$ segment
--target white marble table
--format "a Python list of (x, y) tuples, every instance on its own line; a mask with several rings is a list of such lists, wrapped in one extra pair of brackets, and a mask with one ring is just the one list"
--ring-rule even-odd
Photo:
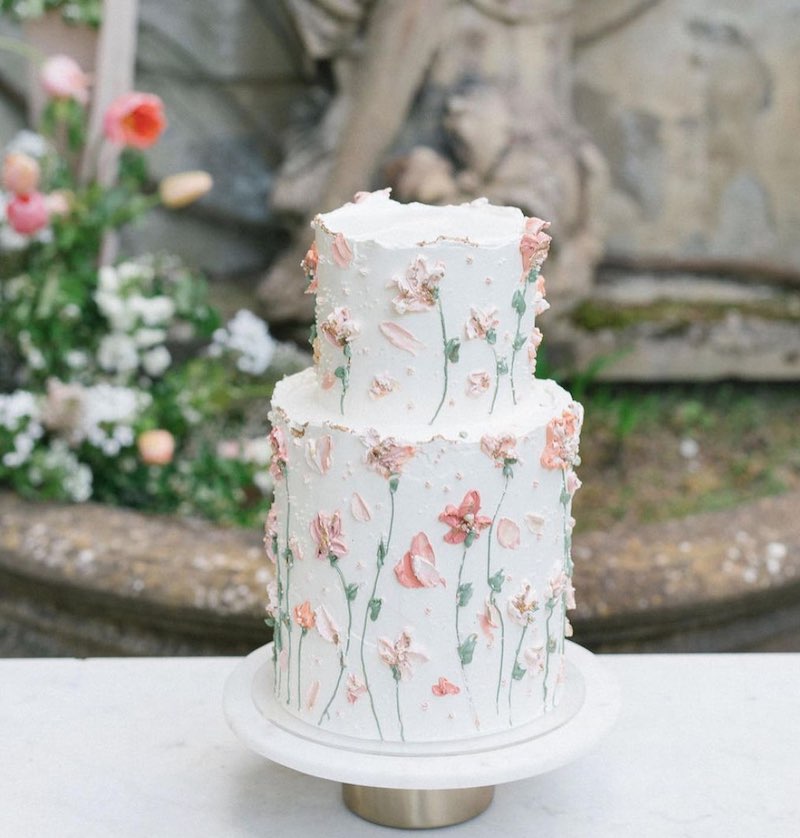
[[(119, 836), (287, 836), (291, 838), (392, 835), (399, 832), (365, 823), (343, 808), (338, 785), (304, 776), (270, 763), (246, 751), (227, 728), (222, 713), (222, 685), (238, 661), (231, 658), (180, 659), (0, 660), (0, 835), (9, 838)], [(800, 654), (769, 655), (609, 656), (601, 658), (622, 684), (623, 709), (615, 730), (589, 755), (551, 774), (498, 787), (494, 804), (476, 820), (430, 834), (473, 836), (636, 838), (695, 836), (703, 838), (796, 838), (800, 833)]]

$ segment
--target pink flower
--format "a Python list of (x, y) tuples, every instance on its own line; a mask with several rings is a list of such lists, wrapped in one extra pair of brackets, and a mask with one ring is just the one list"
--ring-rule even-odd
[(269, 436), (269, 440), (272, 451), (272, 455), (269, 468), (270, 473), (275, 480), (279, 481), (284, 477), (287, 461), (287, 450), (285, 437), (282, 429), (278, 426), (274, 426), (270, 432)]
[(50, 217), (67, 215), (71, 211), (74, 201), (74, 194), (68, 190), (55, 190), (45, 195), (45, 201)]
[(497, 608), (489, 597), (487, 598), (484, 605), (484, 610), (477, 613), (478, 622), (481, 629), (491, 645), (494, 640), (494, 634), (493, 629), (498, 628), (499, 624), (494, 620), (497, 613)]
[(384, 397), (393, 391), (399, 386), (397, 381), (386, 373), (374, 377), (369, 389), (369, 394), (372, 399), (379, 399)]
[(570, 469), (567, 474), (566, 487), (570, 497), (574, 497), (575, 493), (582, 487), (582, 481), (579, 479), (574, 471)]
[(579, 436), (583, 415), (583, 407), (578, 403), (573, 401), (560, 417), (555, 417), (548, 423), (546, 431), (546, 445), (541, 457), (541, 465), (548, 469), (567, 469), (578, 463)]
[(527, 351), (529, 364), (531, 368), (531, 372), (534, 373), (536, 369), (538, 350), (543, 338), (542, 332), (539, 328), (534, 326), (529, 338)]
[(478, 370), (468, 374), (466, 382), (466, 389), (467, 395), (474, 397), (479, 397), (489, 390), (491, 383), (491, 379), (489, 373), (483, 370)]
[(345, 307), (336, 307), (320, 325), (320, 331), (328, 340), (331, 344), (339, 348), (343, 348), (353, 340), (359, 333), (359, 328), (351, 318), (349, 309)]
[(467, 339), (485, 339), (490, 332), (495, 332), (500, 322), (497, 316), (497, 308), (493, 307), (487, 311), (483, 311), (472, 306), (470, 309), (471, 314), (465, 326), (465, 334)]
[(11, 152), (4, 157), (2, 172), (2, 184), (6, 190), (17, 195), (28, 195), (36, 190), (39, 182), (40, 174), (40, 168), (36, 159), (20, 152)]
[(425, 345), (413, 335), (410, 331), (399, 325), (391, 321), (385, 321), (379, 324), (379, 329), (386, 339), (394, 346), (413, 355), (417, 354), (419, 350), (423, 349)]
[(545, 524), (545, 518), (539, 514), (533, 513), (526, 513), (524, 517), (526, 525), (531, 532), (538, 535), (542, 534)]
[(506, 434), (499, 437), (495, 437), (488, 435), (484, 435), (481, 439), (481, 451), (494, 460), (495, 467), (499, 468), (516, 463), (518, 459), (516, 448), (517, 441), (515, 436)]
[(525, 218), (525, 230), (520, 243), (520, 251), (522, 258), (522, 265), (523, 269), (522, 280), (526, 279), (531, 270), (540, 269), (548, 254), (551, 238), (545, 231), (551, 224), (538, 218)]
[(532, 586), (528, 580), (523, 580), (521, 590), (515, 595), (509, 598), (507, 608), (509, 616), (517, 623), (524, 626), (532, 624), (535, 618), (535, 614), (538, 609), (538, 603), (535, 597), (535, 593)]
[(355, 704), (362, 695), (367, 692), (367, 687), (365, 683), (353, 673), (349, 673), (347, 679), (347, 684), (346, 691), (348, 703)]
[(534, 287), (534, 295), (532, 303), (534, 314), (537, 316), (543, 313), (549, 309), (550, 305), (546, 300), (545, 279), (543, 275), (539, 275), (536, 280)]
[(571, 578), (562, 570), (554, 574), (548, 581), (550, 596), (549, 598), (554, 602), (564, 597), (565, 607), (573, 610), (576, 606), (575, 597), (575, 593)]
[(148, 465), (165, 465), (170, 463), (173, 459), (175, 447), (175, 438), (169, 431), (162, 429), (157, 429), (142, 432), (137, 439), (137, 447), (142, 461)]
[(506, 517), (503, 517), (498, 521), (497, 534), (498, 543), (505, 548), (512, 549), (518, 549), (520, 546), (520, 528), (514, 521)]
[(435, 685), (432, 686), (432, 693), (438, 697), (443, 697), (449, 695), (456, 695), (460, 693), (460, 688), (444, 677), (440, 677)]
[(349, 552), (342, 532), (341, 517), (338, 510), (331, 514), (319, 511), (310, 524), (310, 532), (317, 545), (317, 559), (323, 559), (332, 557), (340, 558)]
[(314, 627), (316, 623), (316, 618), (314, 610), (312, 609), (310, 601), (306, 601), (294, 607), (294, 620), (303, 629), (308, 630)]
[(546, 660), (544, 649), (541, 645), (537, 647), (529, 647), (525, 649), (523, 655), (527, 668), (528, 675), (531, 676), (543, 672), (545, 668)]
[(397, 680), (405, 680), (413, 676), (413, 668), (415, 664), (427, 662), (429, 657), (422, 647), (417, 646), (411, 636), (411, 628), (402, 631), (395, 643), (383, 637), (379, 638), (377, 642), (379, 655), (382, 661), (392, 669), (394, 675)]
[(365, 522), (370, 521), (372, 517), (372, 513), (369, 505), (359, 493), (354, 492), (351, 499), (351, 513), (354, 519), (360, 522)]
[(410, 549), (394, 567), (394, 572), (401, 585), (408, 588), (430, 588), (439, 585), (446, 586), (446, 580), (440, 575), (435, 566), (435, 555), (432, 546), (425, 532), (419, 532), (412, 539)]
[(45, 199), (41, 193), (35, 191), (25, 195), (15, 195), (6, 207), (6, 213), (9, 224), (14, 231), (23, 235), (32, 235), (46, 226), (49, 220), (49, 215)]
[(324, 475), (330, 470), (332, 463), (332, 450), (333, 444), (331, 435), (325, 435), (317, 439), (310, 439), (306, 442), (305, 451), (306, 462), (320, 474)]
[(105, 136), (116, 145), (145, 149), (156, 143), (166, 126), (162, 99), (154, 94), (131, 92), (120, 96), (112, 102), (105, 114), (103, 124)]
[(322, 639), (339, 647), (342, 641), (340, 630), (325, 606), (321, 605), (314, 611), (315, 619), (315, 626)]
[(396, 311), (400, 314), (423, 311), (434, 307), (438, 298), (438, 283), (444, 278), (445, 268), (444, 263), (438, 262), (429, 270), (425, 257), (419, 255), (407, 269), (405, 275), (401, 277), (395, 277), (390, 281), (397, 286), (398, 295), (393, 298), (392, 302)]
[(270, 562), (276, 564), (275, 544), (277, 537), (277, 512), (274, 505), (269, 510), (265, 524), (264, 535), (263, 541), (266, 555)]
[(303, 559), (303, 554), (302, 549), (298, 540), (295, 535), (291, 535), (288, 540), (288, 545), (291, 552), (293, 558), (302, 561)]
[(312, 243), (300, 264), (309, 282), (309, 283), (304, 293), (309, 294), (316, 293), (318, 289), (317, 276), (317, 270), (319, 258), (316, 242)]
[(343, 269), (347, 268), (351, 264), (353, 257), (353, 252), (346, 239), (343, 234), (338, 233), (334, 236), (331, 249), (333, 260), (338, 267)]
[(41, 66), (39, 78), (46, 95), (55, 99), (73, 99), (82, 105), (87, 105), (89, 97), (89, 78), (75, 61), (70, 56), (58, 54), (48, 57)]
[(480, 496), (478, 490), (471, 490), (466, 493), (459, 507), (448, 505), (437, 520), (448, 525), (452, 529), (443, 537), (446, 542), (452, 544), (461, 544), (469, 539), (468, 546), (479, 537), (480, 531), (491, 525), (491, 519), (478, 514), (480, 510)]
[(368, 449), (364, 459), (367, 465), (387, 479), (402, 472), (403, 466), (416, 454), (416, 447), (409, 445), (400, 445), (391, 437), (381, 438), (374, 429), (370, 429), (362, 441)]
[(279, 608), (277, 581), (273, 579), (267, 584), (267, 600), (266, 611), (269, 617), (276, 619)]

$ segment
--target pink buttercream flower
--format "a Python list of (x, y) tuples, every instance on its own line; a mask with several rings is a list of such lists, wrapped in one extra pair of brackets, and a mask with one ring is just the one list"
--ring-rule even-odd
[(524, 626), (532, 624), (535, 618), (535, 614), (538, 609), (538, 604), (533, 587), (528, 580), (523, 580), (520, 591), (515, 595), (509, 598), (507, 606), (508, 615), (517, 623)]
[(549, 309), (550, 305), (545, 298), (546, 294), (545, 279), (543, 275), (539, 275), (536, 280), (534, 286), (534, 296), (532, 302), (533, 311), (536, 316), (540, 315)]
[(478, 370), (468, 374), (466, 381), (466, 389), (467, 395), (474, 397), (478, 397), (489, 391), (491, 384), (491, 378), (488, 372), (483, 370)]
[(265, 522), (264, 537), (263, 541), (266, 555), (271, 563), (275, 565), (277, 557), (275, 551), (277, 536), (277, 512), (275, 506), (272, 506), (269, 511)]
[(67, 215), (72, 209), (74, 202), (74, 193), (68, 190), (55, 190), (45, 195), (45, 201), (48, 212), (51, 218)]
[(269, 469), (271, 475), (277, 481), (281, 480), (285, 475), (288, 454), (285, 437), (282, 429), (278, 426), (274, 426), (270, 432), (269, 437), (272, 454)]
[(405, 628), (394, 643), (383, 637), (379, 638), (377, 642), (379, 655), (382, 661), (390, 667), (396, 680), (405, 680), (412, 677), (415, 664), (427, 662), (429, 657), (425, 650), (416, 644), (411, 635), (411, 629)]
[(365, 460), (367, 465), (387, 479), (402, 472), (402, 467), (416, 454), (416, 448), (411, 445), (400, 445), (391, 437), (381, 438), (375, 429), (370, 429), (362, 440), (367, 449)]
[(431, 268), (428, 267), (425, 257), (419, 255), (407, 269), (405, 275), (401, 277), (395, 277), (390, 281), (398, 288), (398, 294), (392, 300), (393, 306), (398, 313), (419, 312), (429, 309), (436, 305), (439, 293), (438, 284), (444, 278), (445, 268), (444, 263), (438, 262)]
[(30, 156), (21, 152), (11, 152), (4, 157), (2, 171), (2, 185), (6, 191), (19, 195), (27, 195), (37, 190), (40, 177), (40, 169), (38, 161)]
[(314, 612), (315, 618), (315, 626), (317, 631), (324, 640), (337, 646), (341, 645), (342, 639), (340, 629), (327, 609), (324, 605), (320, 605)]
[(574, 497), (575, 493), (582, 487), (582, 481), (579, 479), (574, 471), (570, 469), (567, 474), (566, 487), (570, 497)]
[(548, 423), (546, 431), (546, 445), (541, 457), (541, 465), (548, 469), (567, 469), (578, 463), (579, 438), (583, 415), (583, 407), (578, 403), (573, 401), (560, 417), (555, 417)]
[(341, 516), (338, 510), (331, 514), (319, 511), (310, 524), (310, 532), (317, 545), (317, 559), (323, 559), (333, 557), (338, 559), (347, 554), (348, 550), (342, 531)]
[(372, 512), (370, 507), (366, 500), (357, 492), (354, 492), (351, 499), (351, 514), (356, 521), (363, 522), (367, 522), (371, 520), (372, 516)]
[(275, 620), (279, 610), (279, 605), (277, 581), (273, 579), (268, 584), (266, 589), (267, 597), (266, 611), (269, 617)]
[(15, 195), (6, 207), (6, 215), (9, 224), (14, 231), (23, 235), (33, 235), (46, 226), (49, 220), (49, 215), (45, 198), (40, 192), (35, 191), (28, 194)]
[(351, 318), (349, 309), (345, 307), (336, 307), (320, 325), (319, 330), (331, 344), (341, 349), (351, 342), (359, 333), (359, 328)]
[(443, 697), (449, 695), (456, 695), (461, 692), (460, 688), (444, 677), (440, 677), (437, 683), (432, 686), (432, 693), (438, 697)]
[(465, 327), (465, 335), (467, 339), (486, 339), (489, 334), (495, 332), (500, 322), (497, 316), (497, 308), (493, 307), (486, 311), (471, 307), (470, 310), (470, 317), (467, 321)]
[(316, 293), (318, 289), (317, 276), (317, 271), (319, 256), (316, 241), (312, 243), (300, 264), (307, 278), (309, 283), (305, 291), (306, 294)]
[(333, 441), (331, 435), (324, 435), (316, 439), (307, 439), (305, 455), (306, 462), (320, 474), (324, 475), (330, 470), (332, 463), (332, 455)]
[(367, 692), (367, 686), (360, 678), (353, 673), (349, 673), (347, 679), (346, 693), (348, 703), (355, 704), (361, 696)]
[(527, 666), (527, 672), (529, 676), (533, 676), (544, 671), (546, 663), (546, 657), (544, 648), (540, 646), (526, 648), (523, 654), (524, 660)]
[(538, 327), (534, 326), (531, 332), (528, 343), (527, 351), (529, 364), (531, 368), (531, 372), (535, 374), (538, 353), (538, 349), (541, 344), (543, 337), (541, 330)]
[(89, 77), (71, 57), (59, 54), (48, 57), (43, 63), (39, 73), (39, 79), (46, 94), (50, 97), (56, 99), (73, 99), (82, 105), (87, 105), (89, 97)]
[(434, 550), (425, 532), (419, 532), (412, 539), (410, 548), (403, 557), (394, 567), (394, 572), (401, 585), (408, 588), (430, 588), (439, 585), (446, 586), (446, 581), (436, 569)]
[(483, 611), (477, 613), (478, 622), (480, 627), (488, 641), (488, 645), (492, 644), (494, 640), (494, 629), (498, 628), (499, 624), (495, 618), (497, 614), (497, 606), (492, 602), (491, 598), (486, 598)]
[(399, 386), (396, 380), (386, 373), (375, 375), (369, 389), (370, 398), (375, 399), (379, 399), (384, 397), (394, 391)]
[(520, 251), (522, 258), (522, 280), (526, 279), (531, 270), (540, 269), (548, 254), (551, 238), (545, 231), (550, 227), (550, 223), (538, 218), (525, 218), (525, 230), (520, 243)]
[(497, 538), (500, 545), (508, 549), (518, 549), (520, 546), (520, 528), (514, 521), (506, 517), (502, 517), (498, 522), (497, 531)]
[(517, 441), (515, 436), (508, 434), (497, 437), (489, 435), (484, 435), (481, 439), (481, 451), (494, 460), (495, 467), (499, 468), (516, 463), (518, 459), (516, 448)]
[(564, 597), (564, 601), (566, 609), (574, 609), (576, 606), (575, 597), (575, 593), (571, 578), (562, 570), (555, 573), (548, 581), (549, 591), (549, 599), (554, 602)]
[(398, 324), (391, 321), (384, 321), (379, 324), (379, 329), (386, 339), (395, 347), (412, 355), (416, 356), (419, 351), (425, 347), (424, 343), (417, 338), (413, 333)]
[(491, 525), (491, 518), (479, 515), (481, 503), (479, 491), (470, 489), (465, 495), (459, 506), (447, 505), (444, 511), (439, 516), (438, 520), (451, 528), (449, 532), (445, 534), (444, 539), (448, 544), (462, 544), (469, 538), (469, 545), (479, 537), (480, 532)]
[(144, 149), (154, 145), (167, 126), (162, 100), (157, 95), (138, 92), (130, 92), (120, 96), (112, 102), (105, 114), (103, 124), (105, 136), (116, 145)]
[(333, 260), (337, 266), (343, 269), (347, 268), (351, 264), (353, 257), (353, 252), (348, 242), (342, 233), (336, 233), (333, 239), (331, 249)]
[(311, 605), (310, 601), (306, 601), (294, 607), (294, 620), (303, 629), (308, 630), (314, 627), (316, 623), (316, 617)]
[(175, 449), (175, 439), (171, 432), (164, 429), (155, 429), (141, 433), (137, 439), (137, 446), (141, 460), (148, 465), (167, 465), (172, 461)]

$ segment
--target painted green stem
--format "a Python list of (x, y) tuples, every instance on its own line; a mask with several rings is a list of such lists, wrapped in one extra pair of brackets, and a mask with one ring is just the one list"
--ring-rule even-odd
[(514, 663), (512, 669), (512, 676), (509, 688), (508, 698), (509, 718), (509, 726), (512, 726), (512, 692), (515, 681), (513, 674), (516, 670), (518, 666), (519, 656), (528, 625), (527, 624), (523, 626), (519, 641), (515, 652)]
[(321, 725), (324, 719), (328, 716), (330, 707), (337, 695), (345, 668), (345, 661), (344, 654), (340, 649), (340, 670), (334, 690), (319, 719), (318, 725)]
[(514, 342), (512, 346), (512, 354), (510, 368), (510, 379), (513, 404), (517, 404), (514, 373), (515, 361), (519, 349), (514, 348), (521, 335), (521, 330), (522, 313), (517, 312), (517, 323)]
[(545, 630), (546, 628), (545, 649), (545, 664), (543, 686), (543, 702), (546, 710), (546, 706), (548, 690), (548, 684), (549, 668), (551, 652), (550, 645), (550, 622), (553, 612), (553, 602), (548, 602), (547, 607), (549, 612), (546, 621)]
[(347, 590), (347, 585), (340, 567), (338, 565), (338, 560), (330, 562), (337, 572), (340, 578), (347, 605), (348, 615), (347, 642), (346, 642), (344, 655), (346, 656), (349, 651), (351, 638), (352, 618), (352, 613), (351, 602)]
[(399, 686), (400, 680), (399, 673), (395, 672), (393, 667), (393, 674), (395, 681), (396, 708), (400, 731), (400, 735), (401, 741), (405, 742), (404, 729), (400, 707), (399, 692)]
[(499, 701), (501, 686), (504, 661), (504, 645), (505, 637), (504, 622), (501, 610), (496, 604), (494, 591), (491, 587), (490, 580), (492, 575), (491, 568), (491, 557), (492, 537), (496, 520), (505, 497), (507, 491), (510, 475), (506, 474), (504, 482), (504, 488), (494, 514), (488, 531), (487, 558), (487, 582), (490, 586), (490, 599), (491, 605), (495, 607), (500, 621), (501, 635), (501, 640), (500, 659), (498, 681), (496, 693), (496, 710), (499, 715)]
[(301, 685), (302, 665), (301, 667), (302, 649), (303, 641), (308, 630), (304, 628), (301, 631), (298, 647), (298, 662), (297, 685), (297, 707), (299, 711), (301, 708)]
[(499, 364), (496, 350), (492, 346), (492, 350), (495, 362), (495, 375), (496, 379), (494, 391), (489, 413), (492, 414), (495, 407), (497, 396), (498, 396), (501, 374), (499, 370)]
[(443, 347), (443, 362), (444, 384), (441, 400), (429, 424), (433, 424), (437, 417), (445, 401), (448, 387), (448, 369), (447, 340), (446, 329), (441, 301), (441, 297), (438, 297), (437, 301), (442, 333)]

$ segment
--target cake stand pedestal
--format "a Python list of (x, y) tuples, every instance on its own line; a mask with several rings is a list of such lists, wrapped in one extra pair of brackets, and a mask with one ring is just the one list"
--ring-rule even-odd
[(252, 750), (277, 763), (306, 774), (342, 783), (344, 805), (362, 818), (382, 825), (405, 828), (431, 828), (463, 822), (483, 812), (491, 804), (496, 784), (528, 778), (559, 768), (586, 752), (611, 728), (619, 712), (620, 700), (617, 684), (591, 652), (567, 641), (565, 681), (558, 706), (540, 719), (506, 732), (482, 736), (471, 740), (424, 743), (373, 743), (338, 735), (304, 722), (285, 712), (273, 693), (272, 643), (252, 652), (238, 665), (225, 684), (224, 705), (227, 720), (234, 733)]

